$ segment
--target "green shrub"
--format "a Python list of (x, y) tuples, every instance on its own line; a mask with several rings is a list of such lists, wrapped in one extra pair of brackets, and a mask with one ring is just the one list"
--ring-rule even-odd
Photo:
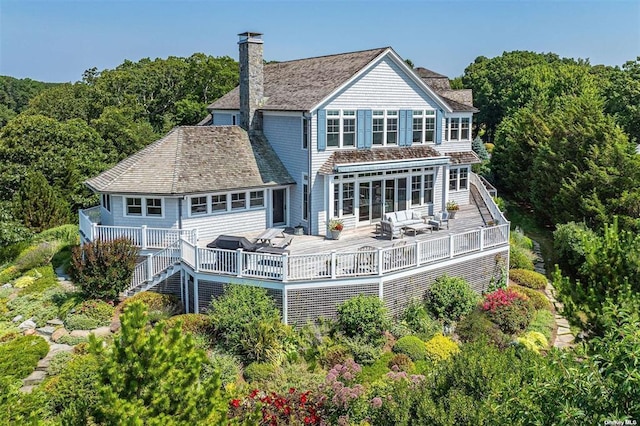
[(436, 280), (427, 293), (427, 305), (436, 318), (444, 320), (446, 322), (455, 322), (468, 313), (475, 307), (478, 301), (478, 295), (472, 290), (464, 279), (455, 277), (450, 277), (444, 275), (436, 279)]
[(101, 300), (86, 300), (76, 307), (74, 314), (84, 315), (90, 318), (92, 318), (98, 321), (103, 325), (107, 325), (110, 323), (115, 311), (114, 306)]
[(65, 319), (67, 315), (83, 302), (83, 297), (82, 293), (78, 292), (71, 292), (63, 294), (58, 302), (58, 315), (60, 319)]
[(357, 383), (373, 383), (383, 378), (390, 371), (389, 362), (397, 355), (391, 352), (385, 352), (373, 363), (362, 367), (361, 371), (357, 375)]
[(532, 289), (541, 290), (546, 288), (547, 282), (547, 278), (543, 275), (537, 272), (531, 270), (521, 269), (511, 269), (509, 272), (509, 278), (516, 283), (522, 286), (527, 287)]
[(14, 263), (15, 267), (21, 272), (47, 265), (51, 260), (53, 256), (59, 248), (59, 243), (55, 242), (46, 242), (46, 241), (29, 247), (20, 253), (20, 254), (16, 259)]
[(415, 336), (405, 336), (397, 341), (393, 347), (393, 351), (394, 353), (407, 355), (412, 361), (417, 361), (426, 359), (428, 354), (425, 346), (425, 342), (419, 338)]
[(517, 342), (521, 345), (527, 349), (537, 353), (542, 349), (547, 348), (549, 343), (546, 337), (542, 333), (535, 331), (527, 331), (521, 336), (517, 338)]
[[(438, 332), (442, 330), (442, 325), (436, 320), (431, 317), (424, 303), (416, 299), (412, 299), (400, 317), (401, 322), (407, 326), (412, 332), (406, 334), (415, 334), (423, 340), (426, 340), (430, 338)], [(395, 336), (399, 338), (403, 336)]]
[(138, 301), (144, 303), (148, 308), (148, 321), (152, 324), (162, 320), (168, 320), (175, 315), (182, 314), (184, 311), (182, 304), (176, 296), (169, 294), (164, 294), (151, 291), (145, 291), (136, 294), (126, 299), (118, 306), (117, 311), (119, 312), (123, 311), (126, 306)]
[(47, 372), (48, 376), (54, 376), (59, 375), (68, 363), (74, 358), (74, 354), (70, 352), (65, 351), (61, 351), (56, 353), (51, 359)]
[(130, 284), (137, 258), (137, 250), (132, 244), (130, 240), (122, 238), (111, 241), (96, 240), (73, 249), (72, 260), (70, 271), (71, 276), (75, 283), (80, 287), (87, 298), (109, 300), (117, 300), (121, 292), (127, 288)]
[(20, 271), (15, 265), (11, 265), (0, 271), (0, 284), (4, 284), (16, 278), (20, 275)]
[(35, 277), (31, 276), (24, 275), (16, 279), (13, 283), (13, 287), (17, 288), (22, 289), (34, 283), (36, 279)]
[(264, 383), (268, 381), (275, 372), (275, 366), (270, 363), (266, 363), (254, 362), (245, 367), (243, 374), (245, 379), (248, 383)]
[(585, 261), (586, 257), (584, 241), (593, 241), (598, 238), (596, 234), (583, 223), (570, 222), (565, 224), (558, 224), (553, 234), (553, 247), (557, 258), (561, 264), (563, 270), (568, 269), (574, 274)]
[(235, 383), (238, 379), (241, 367), (238, 359), (232, 355), (221, 353), (212, 352), (208, 357), (209, 363), (205, 364), (201, 377), (202, 381), (207, 379), (207, 374), (212, 375), (214, 371), (217, 371), (220, 375), (221, 386)]
[(25, 318), (32, 318), (40, 328), (45, 325), (46, 321), (57, 317), (58, 312), (58, 308), (56, 304), (56, 299), (64, 292), (59, 288), (53, 288), (41, 293), (33, 293), (21, 294), (6, 303), (9, 310), (9, 315), (14, 316), (21, 315)]
[(499, 348), (506, 348), (511, 341), (510, 337), (504, 334), (500, 328), (496, 324), (491, 321), (487, 315), (479, 309), (475, 309), (458, 323), (456, 327), (456, 333), (463, 342), (473, 342), (485, 340)]
[(221, 344), (225, 350), (242, 356), (242, 346), (248, 335), (249, 329), (255, 327), (258, 322), (280, 321), (280, 314), (272, 298), (268, 296), (266, 289), (247, 285), (229, 285), (221, 297), (212, 301), (208, 313), (211, 319)]
[(427, 359), (433, 362), (439, 362), (448, 359), (456, 353), (459, 352), (459, 347), (452, 339), (439, 333), (425, 343), (427, 355)]
[(42, 267), (36, 268), (27, 272), (26, 275), (34, 277), (34, 281), (25, 288), (23, 289), (22, 294), (31, 293), (41, 293), (49, 289), (59, 287), (58, 279), (51, 265), (47, 265)]
[(91, 330), (100, 327), (100, 321), (96, 319), (83, 314), (68, 314), (64, 321), (65, 328), (70, 331), (77, 330)]
[(46, 356), (49, 351), (49, 345), (41, 336), (30, 336), (20, 336), (5, 343), (0, 343), (0, 377), (12, 377), (18, 379), (28, 376), (36, 367), (39, 360)]
[(62, 245), (79, 245), (79, 232), (78, 225), (72, 224), (67, 224), (48, 229), (36, 235), (33, 240), (35, 242), (45, 242), (58, 241)]
[(353, 337), (351, 338), (345, 338), (344, 343), (348, 348), (353, 357), (356, 362), (362, 365), (369, 365), (376, 361), (379, 358), (381, 351), (380, 345), (372, 343), (364, 339), (357, 337)]
[(534, 266), (533, 261), (534, 257), (533, 253), (523, 248), (516, 246), (511, 246), (510, 248), (509, 265), (510, 269), (522, 269), (534, 271)]
[(388, 368), (393, 370), (395, 366), (397, 370), (402, 371), (409, 372), (414, 368), (414, 364), (410, 357), (402, 353), (399, 353), (394, 355), (392, 359), (387, 364)]
[[(52, 413), (65, 416), (70, 416), (72, 411), (77, 410), (77, 407), (82, 407), (87, 414), (94, 414), (97, 406), (98, 396), (98, 371), (100, 367), (96, 359), (93, 355), (75, 355), (64, 365), (57, 376), (47, 380), (42, 386), (49, 396), (49, 403)], [(71, 422), (68, 424), (83, 424), (83, 422)]]
[(348, 359), (353, 357), (349, 350), (345, 345), (338, 344), (329, 347), (320, 357), (319, 361), (321, 365), (325, 368), (331, 368), (336, 365), (344, 363)]
[(517, 285), (512, 285), (508, 287), (519, 293), (525, 296), (532, 302), (533, 306), (536, 310), (541, 309), (551, 310), (551, 304), (549, 300), (544, 293), (530, 288)]
[(510, 233), (510, 245), (514, 246), (528, 250), (533, 250), (534, 246), (532, 240), (524, 234), (524, 232), (519, 228), (517, 228)]
[(551, 339), (552, 332), (555, 327), (555, 320), (554, 316), (552, 312), (548, 310), (537, 310), (534, 314), (533, 319), (525, 331), (535, 331), (540, 333), (545, 336), (547, 340)]
[(388, 313), (381, 299), (376, 296), (366, 296), (361, 294), (342, 303), (337, 307), (338, 325), (347, 337), (353, 337), (357, 336), (367, 343), (376, 344), (382, 343), (383, 333), (389, 325)]
[(205, 334), (213, 334), (213, 326), (211, 318), (207, 315), (203, 314), (195, 314), (191, 313), (189, 314), (184, 314), (173, 316), (166, 321), (167, 327), (171, 328), (177, 325), (178, 321), (182, 323), (182, 331), (187, 332)]

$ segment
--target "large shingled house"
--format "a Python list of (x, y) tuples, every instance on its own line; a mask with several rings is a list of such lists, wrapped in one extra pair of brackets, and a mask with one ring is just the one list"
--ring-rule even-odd
[[(182, 298), (189, 312), (205, 310), (211, 298), (221, 294), (224, 283), (235, 282), (267, 287), (282, 309), (285, 322), (300, 323), (321, 315), (334, 316), (336, 304), (358, 293), (379, 295), (394, 313), (403, 307), (411, 297), (422, 295), (434, 278), (443, 273), (464, 276), (481, 292), (508, 261), (508, 223), (491, 198), (484, 182), (470, 170), (478, 159), (471, 149), (473, 106), (471, 90), (451, 90), (448, 78), (424, 68), (411, 69), (390, 47), (282, 62), (264, 64), (262, 34), (248, 32), (239, 35), (240, 85), (209, 106), (210, 115), (197, 126), (179, 126), (151, 145), (85, 183), (102, 198), (100, 206), (80, 212), (81, 233), (85, 241), (127, 235), (149, 259), (139, 264), (130, 291), (151, 290), (174, 292)], [(335, 218), (345, 225), (340, 241), (328, 241), (330, 220)], [(460, 208), (457, 218), (439, 222), (448, 202), (456, 202)], [(235, 247), (211, 244), (222, 235), (244, 243)]]

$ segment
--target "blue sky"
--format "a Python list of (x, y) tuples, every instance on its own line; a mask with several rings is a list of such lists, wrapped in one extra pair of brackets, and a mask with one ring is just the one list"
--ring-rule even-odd
[(114, 68), (126, 59), (136, 61), (145, 57), (189, 56), (197, 51), (216, 56), (228, 55), (237, 60), (237, 34), (244, 31), (263, 32), (265, 42), (265, 60), (286, 60), (386, 46), (392, 46), (401, 57), (411, 59), (416, 66), (422, 66), (452, 77), (459, 76), (477, 56), (498, 57), (503, 51), (522, 50), (556, 53), (563, 57), (588, 58), (592, 64), (619, 65), (640, 55), (640, 0), (600, 1), (404, 1), (301, 0), (290, 2), (270, 0), (257, 1), (124, 1), (0, 0), (0, 75), (55, 82), (80, 80), (84, 70), (93, 67), (100, 69)]

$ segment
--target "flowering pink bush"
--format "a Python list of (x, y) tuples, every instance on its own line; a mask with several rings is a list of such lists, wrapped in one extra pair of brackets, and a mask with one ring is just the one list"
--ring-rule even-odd
[(490, 320), (496, 324), (505, 334), (513, 334), (525, 329), (533, 317), (534, 309), (532, 302), (525, 296), (511, 289), (504, 290), (500, 289), (497, 291), (487, 294), (481, 308), (486, 312)]
[(519, 298), (523, 296), (516, 292), (511, 289), (499, 289), (491, 293), (486, 294), (484, 297), (484, 301), (482, 305), (482, 310), (486, 311), (495, 312), (499, 308), (503, 306), (508, 306), (512, 304), (513, 300)]

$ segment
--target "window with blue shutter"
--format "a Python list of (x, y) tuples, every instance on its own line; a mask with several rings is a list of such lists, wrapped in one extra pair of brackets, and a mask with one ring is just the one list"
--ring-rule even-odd
[(326, 151), (326, 110), (318, 110), (317, 115), (317, 147), (318, 151)]
[(365, 110), (358, 110), (357, 113), (357, 149), (361, 149), (365, 148)]
[(364, 110), (364, 134), (365, 132), (364, 139), (364, 148), (372, 148), (372, 141), (373, 137), (372, 132), (372, 110)]

